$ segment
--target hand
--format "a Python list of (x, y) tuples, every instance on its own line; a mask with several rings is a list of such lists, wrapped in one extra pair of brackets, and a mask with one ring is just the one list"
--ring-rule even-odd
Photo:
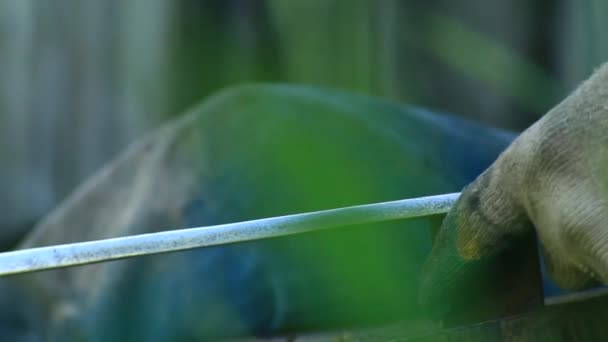
[[(498, 276), (508, 272), (496, 267), (518, 258), (517, 247), (536, 234), (540, 242), (548, 272), (557, 284), (566, 289), (582, 289), (598, 283), (608, 283), (608, 65), (601, 68), (571, 95), (518, 137), (490, 168), (464, 189), (457, 203), (445, 218), (431, 254), (423, 269), (420, 292), (422, 305), (438, 313), (447, 313), (456, 303), (466, 306), (477, 290), (489, 286), (500, 286)], [(533, 260), (520, 258), (509, 267), (520, 268)]]

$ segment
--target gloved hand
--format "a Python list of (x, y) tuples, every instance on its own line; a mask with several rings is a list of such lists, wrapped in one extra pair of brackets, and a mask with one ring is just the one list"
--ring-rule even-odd
[[(524, 132), (499, 157), (491, 167), (465, 188), (456, 204), (443, 221), (432, 252), (424, 267), (421, 280), (420, 297), (423, 306), (444, 314), (453, 308), (455, 302), (465, 306), (467, 301), (475, 296), (476, 289), (492, 285), (507, 270), (496, 268), (507, 258), (517, 258), (518, 244), (536, 234), (539, 240), (548, 272), (557, 284), (566, 289), (582, 289), (598, 283), (608, 283), (608, 65), (604, 65), (571, 95)], [(524, 267), (526, 262), (537, 262), (520, 258), (514, 268)]]

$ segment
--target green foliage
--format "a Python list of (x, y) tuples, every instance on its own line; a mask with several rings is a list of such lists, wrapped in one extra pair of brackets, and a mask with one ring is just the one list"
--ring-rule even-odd
[(551, 107), (572, 87), (587, 75), (607, 55), (604, 41), (599, 38), (606, 6), (601, 1), (589, 0), (563, 7), (572, 12), (560, 13), (559, 6), (552, 2), (513, 1), (508, 3), (488, 4), (477, 2), (455, 5), (390, 0), (378, 1), (356, 0), (346, 2), (337, 0), (295, 1), (268, 0), (255, 2), (226, 2), (222, 5), (212, 1), (197, 1), (198, 6), (192, 6), (193, 0), (180, 3), (175, 26), (175, 112), (179, 112), (219, 88), (243, 82), (276, 81), (322, 85), (387, 97), (396, 100), (461, 114), (499, 126), (521, 129), (527, 126)]

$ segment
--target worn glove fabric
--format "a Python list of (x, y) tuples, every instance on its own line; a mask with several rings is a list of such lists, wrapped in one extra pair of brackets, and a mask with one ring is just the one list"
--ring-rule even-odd
[(598, 283), (608, 283), (608, 147), (608, 66), (604, 66), (568, 97), (519, 136), (482, 175), (464, 189), (461, 197), (445, 218), (431, 254), (425, 265), (421, 281), (420, 297), (423, 305), (435, 312), (445, 314), (457, 305), (466, 307), (481, 288), (501, 286), (495, 282), (504, 281), (504, 275), (511, 271), (499, 267), (506, 265), (516, 270), (533, 261), (524, 259), (514, 251), (536, 234), (539, 240), (549, 274), (558, 285), (566, 289), (582, 289)]

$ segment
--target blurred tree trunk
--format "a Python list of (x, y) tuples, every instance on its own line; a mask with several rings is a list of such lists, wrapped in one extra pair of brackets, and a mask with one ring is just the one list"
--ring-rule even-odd
[(608, 30), (608, 2), (601, 0), (561, 0), (556, 10), (556, 14), (553, 20), (554, 26), (554, 34), (549, 38), (555, 49), (555, 54), (558, 74), (566, 89), (573, 89), (584, 80), (590, 76), (592, 72), (608, 59), (608, 41), (604, 38)]
[(465, 3), (437, 0), (423, 2), (386, 0), (374, 1), (351, 1), (348, 5), (338, 0), (295, 2), (268, 0), (280, 37), (281, 54), (286, 65), (284, 78), (293, 82), (313, 83), (361, 91), (464, 115), (494, 125), (515, 129), (525, 128), (557, 100), (559, 87), (550, 76), (546, 55), (550, 49), (545, 34), (551, 18), (546, 11), (555, 3), (548, 0), (529, 1), (525, 0), (492, 2), (474, 1)]
[(211, 93), (228, 86), (241, 83), (279, 81), (285, 59), (278, 54), (276, 34), (273, 24), (268, 15), (264, 1), (236, 0), (182, 0), (175, 2), (176, 9), (174, 31), (172, 46), (172, 82), (170, 86), (172, 94), (171, 107), (174, 111), (165, 114), (170, 117), (178, 114)]
[(165, 70), (169, 19), (171, 15), (169, 2), (161, 0), (110, 1), (80, 0), (33, 1), (29, 0), (0, 0), (0, 75), (0, 164), (0, 201), (2, 208), (0, 219), (0, 242), (5, 245), (16, 238), (39, 217), (53, 207), (79, 183), (153, 123), (166, 109)]

